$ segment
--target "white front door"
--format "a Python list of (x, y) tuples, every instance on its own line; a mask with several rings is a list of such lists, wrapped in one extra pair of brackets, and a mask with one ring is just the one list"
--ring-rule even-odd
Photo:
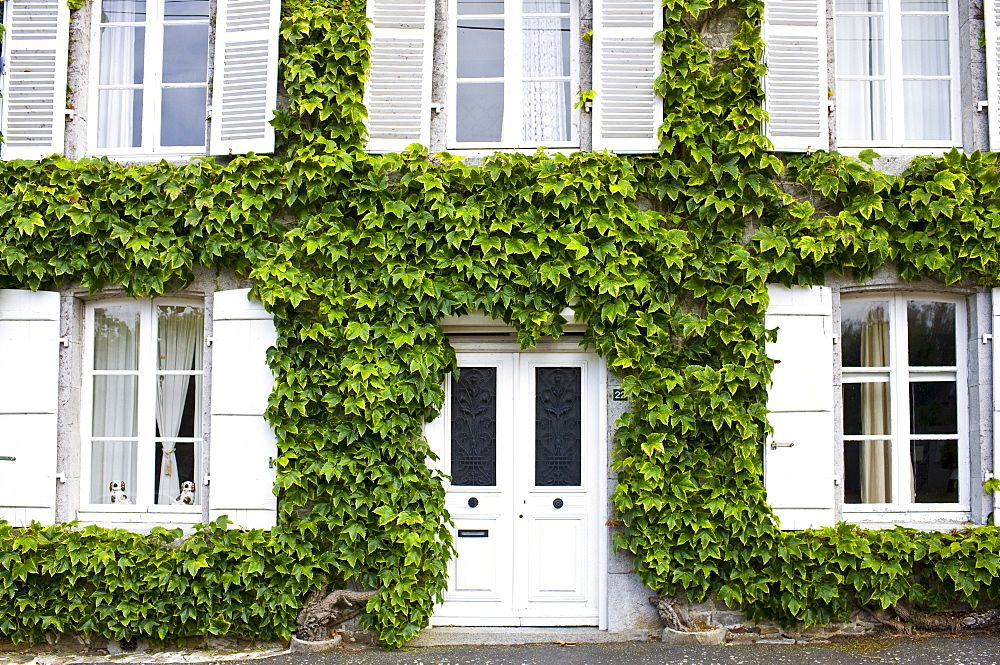
[(453, 479), (445, 485), (457, 556), (449, 563), (449, 586), (431, 621), (433, 625), (531, 626), (598, 625), (599, 541), (605, 521), (600, 517), (598, 484), (605, 466), (599, 443), (600, 359), (591, 353), (467, 353), (458, 355), (459, 376), (448, 379), (446, 404), (439, 418), (426, 426), (426, 434), (444, 472)]

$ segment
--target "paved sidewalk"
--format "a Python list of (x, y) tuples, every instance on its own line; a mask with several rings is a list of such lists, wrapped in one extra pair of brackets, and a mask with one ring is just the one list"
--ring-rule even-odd
[(568, 645), (548, 644), (517, 646), (473, 646), (421, 647), (390, 652), (378, 650), (360, 652), (336, 651), (323, 654), (287, 654), (256, 661), (259, 665), (879, 665), (1000, 665), (1000, 634), (953, 637), (864, 638), (819, 645), (754, 645), (699, 647), (676, 647), (654, 642), (634, 642)]

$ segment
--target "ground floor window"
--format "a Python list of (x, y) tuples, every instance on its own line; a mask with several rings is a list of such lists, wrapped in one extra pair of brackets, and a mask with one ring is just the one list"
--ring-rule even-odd
[(84, 454), (83, 463), (84, 477), (82, 502), (94, 510), (142, 511), (196, 509), (201, 504), (203, 383), (204, 315), (202, 302), (168, 299), (145, 301), (99, 301), (87, 305), (83, 419)]
[(969, 510), (969, 484), (966, 359), (962, 341), (966, 338), (966, 306), (963, 298), (894, 293), (841, 298), (844, 494), (844, 512), (953, 512)]

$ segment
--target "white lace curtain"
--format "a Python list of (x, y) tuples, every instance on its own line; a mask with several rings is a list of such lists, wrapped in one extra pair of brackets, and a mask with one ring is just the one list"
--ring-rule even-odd
[[(548, 80), (544, 81), (524, 81), (522, 94), (524, 137), (526, 142), (567, 141), (571, 139), (568, 118), (568, 87), (564, 80)], [(527, 14), (524, 19), (523, 36), (523, 77), (564, 77), (569, 73), (564, 70), (565, 53), (562, 30), (563, 19), (559, 17), (533, 17)], [(532, 12), (543, 13), (558, 13), (564, 11), (559, 0), (532, 0), (530, 4)]]
[[(161, 307), (159, 313), (158, 356), (161, 370), (188, 370), (201, 367), (201, 346), (199, 342), (203, 333), (203, 323), (200, 309), (185, 307)], [(177, 375), (159, 375), (156, 414), (157, 429), (161, 438), (173, 438), (179, 435), (190, 383), (193, 377), (189, 374)], [(159, 473), (159, 483), (156, 503), (162, 505), (174, 504), (180, 492), (180, 482), (177, 466), (175, 442), (164, 440), (161, 444), (162, 455)]]
[[(136, 36), (144, 28), (132, 26), (116, 26), (112, 24), (101, 28), (100, 47), (100, 85), (133, 85), (136, 65)], [(134, 130), (136, 96), (140, 92), (133, 89), (103, 89), (99, 91), (98, 144), (100, 148), (113, 148), (132, 147)], [(139, 6), (134, 0), (102, 0), (102, 11), (106, 21), (122, 22), (143, 21), (146, 16), (136, 11)]]
[[(131, 441), (94, 441), (92, 445), (91, 472), (91, 502), (96, 503), (111, 503), (110, 482), (125, 481), (126, 494), (133, 498), (136, 487), (137, 422), (137, 376), (133, 374), (113, 375), (95, 375), (93, 387), (93, 437), (131, 438)], [(99, 370), (137, 370), (138, 353), (139, 312), (137, 307), (120, 307), (100, 308), (94, 309), (94, 369)]]

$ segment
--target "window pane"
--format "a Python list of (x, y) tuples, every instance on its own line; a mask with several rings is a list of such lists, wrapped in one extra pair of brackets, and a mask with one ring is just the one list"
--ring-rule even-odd
[(582, 402), (581, 368), (577, 367), (536, 367), (535, 372), (535, 486), (581, 486)]
[(940, 382), (910, 382), (910, 412), (911, 434), (957, 434), (957, 388), (955, 382), (944, 381)]
[(936, 140), (945, 141), (951, 139), (951, 83), (947, 80), (904, 80), (903, 85), (905, 116), (905, 137), (909, 140)]
[(914, 489), (913, 501), (917, 503), (955, 503), (959, 502), (958, 471), (958, 443), (954, 440), (925, 440), (911, 442), (911, 455)]
[(524, 96), (522, 100), (524, 112), (524, 139), (528, 142), (540, 144), (547, 142), (569, 141), (571, 137), (571, 91), (569, 82), (536, 82), (524, 83)]
[(838, 109), (837, 116), (838, 122), (837, 129), (839, 140), (844, 143), (855, 141), (873, 141), (886, 139), (886, 129), (885, 116), (886, 108), (884, 81), (851, 81), (839, 80), (837, 84)]
[(94, 370), (134, 370), (138, 368), (138, 339), (140, 328), (140, 312), (138, 306), (125, 304), (95, 307), (93, 320), (94, 330)]
[(936, 15), (901, 16), (902, 28), (902, 66), (904, 75), (937, 76), (946, 76), (950, 73), (948, 16)]
[(181, 18), (182, 19), (202, 18), (207, 20), (210, 15), (210, 5), (209, 0), (165, 0), (164, 11), (164, 17), (168, 20)]
[(889, 386), (888, 382), (866, 382), (864, 383), (845, 383), (842, 387), (844, 400), (843, 417), (844, 436), (861, 435), (891, 435), (891, 410)]
[(570, 14), (570, 5), (569, 0), (524, 0), (522, 5), (524, 14), (559, 13)]
[(504, 102), (503, 89), (504, 83), (459, 83), (456, 87), (456, 132), (458, 142), (495, 142), (502, 140), (502, 129)]
[(883, 18), (879, 16), (839, 16), (836, 21), (837, 72), (838, 76), (883, 76), (884, 70)]
[(99, 83), (103, 85), (117, 85), (140, 84), (144, 81), (144, 69), (145, 27), (102, 27), (101, 32), (101, 49)]
[(207, 87), (195, 87), (193, 88), (163, 88), (162, 93), (161, 130), (160, 144), (164, 146), (200, 146), (205, 145), (207, 121)]
[(867, 441), (844, 441), (844, 467), (845, 471), (844, 500), (846, 504), (859, 504), (888, 503), (892, 501), (892, 461), (891, 442), (887, 440), (871, 440)]
[(553, 77), (570, 75), (570, 27), (568, 18), (537, 18), (524, 20), (523, 41), (523, 76), (528, 77)]
[[(136, 489), (136, 442), (122, 441), (100, 441), (92, 443), (91, 467), (90, 502), (97, 504), (126, 503), (135, 503), (134, 493)], [(127, 501), (121, 501), (121, 493), (127, 497)]]
[(836, 0), (835, 5), (835, 11), (840, 12), (882, 12), (882, 0)]
[(502, 20), (488, 19), (458, 19), (456, 77), (464, 78), (500, 77), (504, 75), (504, 26)]
[(194, 375), (159, 375), (157, 381), (156, 438), (200, 438), (202, 434), (201, 420), (202, 410), (201, 389), (202, 377)]
[(473, 15), (478, 14), (501, 15), (504, 13), (504, 5), (503, 0), (458, 0), (457, 5), (457, 13), (460, 15)]
[(103, 0), (101, 3), (101, 22), (106, 23), (129, 22), (145, 22), (146, 6), (145, 0)]
[(99, 114), (98, 123), (98, 148), (115, 148), (138, 147), (142, 146), (142, 130), (143, 102), (142, 90), (126, 89), (99, 90), (98, 97)]
[(901, 0), (901, 9), (905, 12), (912, 12), (948, 11), (948, 0)]
[(138, 437), (137, 424), (137, 393), (138, 377), (134, 375), (102, 375), (93, 377), (93, 391), (92, 436), (97, 437)]
[(182, 305), (157, 307), (158, 325), (158, 370), (202, 370), (204, 327), (203, 308)]
[(453, 376), (451, 384), (451, 466), (452, 486), (496, 486), (496, 456), (497, 442), (496, 423), (497, 371), (495, 367), (465, 367), (460, 369), (458, 382)]
[(861, 301), (843, 300), (841, 311), (842, 363), (844, 367), (887, 367), (889, 363), (889, 301)]
[(196, 481), (197, 467), (197, 452), (199, 445), (193, 442), (161, 442), (156, 444), (155, 457), (154, 489), (157, 505), (197, 505), (201, 503), (199, 488)]
[(909, 366), (956, 366), (956, 339), (955, 327), (956, 307), (955, 303), (928, 301), (911, 301), (907, 303), (908, 344)]
[(209, 25), (169, 25), (164, 27), (163, 74), (163, 82), (168, 83), (198, 83), (207, 82)]

